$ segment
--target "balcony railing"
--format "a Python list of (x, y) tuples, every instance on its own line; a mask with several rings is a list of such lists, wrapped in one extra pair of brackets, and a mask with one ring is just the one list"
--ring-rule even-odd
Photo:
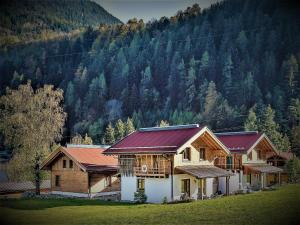
[(142, 166), (140, 167), (134, 167), (134, 172), (136, 176), (165, 176), (171, 173), (171, 169), (170, 166), (160, 167), (156, 168), (150, 167), (151, 168), (143, 166)]

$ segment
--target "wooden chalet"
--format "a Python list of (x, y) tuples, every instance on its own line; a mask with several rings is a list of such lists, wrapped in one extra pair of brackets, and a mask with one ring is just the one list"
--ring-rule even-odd
[(161, 127), (142, 128), (134, 132), (104, 151), (105, 155), (117, 155), (118, 157), (121, 179), (121, 199), (132, 201), (134, 198), (134, 192), (139, 191), (143, 191), (147, 196), (149, 202), (161, 202), (165, 197), (170, 201), (182, 198), (184, 196), (195, 199), (201, 199), (210, 197), (223, 190), (224, 194), (228, 194), (226, 187), (220, 187), (219, 183), (219, 179), (224, 179), (228, 182), (232, 173), (221, 168), (226, 168), (226, 158), (230, 153), (227, 149), (207, 127), (201, 127), (196, 123), (191, 125), (185, 125)]
[(117, 159), (111, 156), (103, 155), (104, 148), (100, 146), (90, 145), (69, 145), (66, 147), (60, 147), (49, 155), (49, 156), (42, 165), (42, 170), (49, 170), (51, 174), (51, 192), (55, 194), (69, 195), (81, 197), (91, 197), (95, 196), (105, 189), (108, 189), (117, 179), (116, 175), (118, 170), (118, 163)]
[(256, 131), (251, 131), (249, 132), (236, 132), (216, 133), (216, 135), (220, 140), (230, 151), (231, 155), (227, 160), (227, 169), (232, 170), (235, 174), (232, 180), (237, 180), (230, 185), (231, 192), (247, 187), (251, 187), (257, 189), (264, 188), (274, 183), (270, 183), (268, 177), (275, 175), (276, 179), (276, 183), (280, 183), (280, 176), (283, 171), (282, 169), (275, 166), (269, 165), (267, 162), (267, 154), (271, 154), (278, 155), (278, 152), (275, 147), (269, 139), (264, 133), (260, 133)]

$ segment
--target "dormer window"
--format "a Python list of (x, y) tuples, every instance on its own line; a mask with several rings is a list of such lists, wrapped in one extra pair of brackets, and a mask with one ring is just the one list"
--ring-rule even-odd
[(206, 160), (205, 152), (205, 148), (200, 148), (199, 153), (199, 159), (200, 161), (205, 160)]
[(188, 146), (183, 152), (183, 160), (188, 161), (192, 160), (191, 159), (191, 150)]

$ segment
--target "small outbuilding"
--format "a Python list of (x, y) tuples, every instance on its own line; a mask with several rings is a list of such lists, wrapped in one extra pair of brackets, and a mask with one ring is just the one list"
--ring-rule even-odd
[(56, 194), (67, 195), (81, 197), (88, 197), (103, 196), (103, 190), (109, 190), (113, 186), (114, 192), (118, 192), (118, 189), (115, 184), (120, 184), (117, 177), (118, 167), (118, 160), (112, 156), (107, 156), (102, 154), (105, 149), (103, 146), (91, 145), (69, 145), (66, 147), (60, 147), (50, 154), (49, 156), (42, 165), (42, 170), (49, 170), (51, 173), (51, 193)]

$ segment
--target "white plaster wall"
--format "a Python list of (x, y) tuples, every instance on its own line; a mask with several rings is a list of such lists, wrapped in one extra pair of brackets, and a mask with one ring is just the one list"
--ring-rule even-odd
[(206, 193), (207, 197), (211, 197), (211, 196), (213, 193), (213, 178), (206, 178)]
[[(176, 154), (174, 157), (174, 167), (178, 166), (189, 165), (213, 165), (213, 162), (209, 162), (208, 160), (199, 160), (200, 156), (200, 152), (197, 150), (191, 145), (187, 145), (186, 147), (190, 147), (191, 149), (191, 160), (183, 160), (183, 154)], [(202, 146), (207, 149), (206, 150), (210, 151), (207, 146)]]
[[(239, 171), (241, 172), (239, 173), (236, 171), (235, 171), (233, 176), (230, 176), (229, 183), (229, 194), (231, 194), (239, 190), (244, 186), (243, 183), (243, 171)], [(226, 177), (220, 177), (219, 180), (219, 191), (220, 191), (224, 194), (226, 194)]]
[(174, 175), (174, 185), (173, 190), (174, 196), (174, 200), (180, 200), (181, 192), (181, 180), (184, 179), (190, 179), (190, 188), (191, 198), (196, 199), (197, 199), (198, 191), (198, 186), (197, 179), (189, 175), (185, 174), (178, 174)]
[(145, 193), (147, 196), (147, 202), (156, 203), (160, 203), (163, 201), (164, 197), (167, 197), (167, 201), (171, 201), (171, 178), (146, 178), (145, 181)]
[(134, 201), (134, 192), (136, 192), (137, 186), (137, 180), (136, 176), (122, 176), (121, 179), (121, 200), (126, 201)]

